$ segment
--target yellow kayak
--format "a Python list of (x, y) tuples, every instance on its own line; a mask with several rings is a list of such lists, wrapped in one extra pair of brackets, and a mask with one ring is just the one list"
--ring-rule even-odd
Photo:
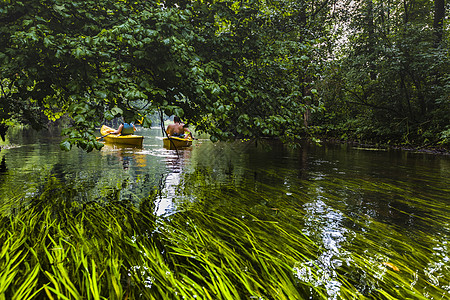
[(172, 150), (176, 148), (181, 148), (188, 147), (192, 145), (192, 138), (188, 137), (186, 140), (186, 138), (174, 137), (167, 137), (163, 138), (164, 147), (167, 149)]
[(105, 125), (103, 125), (100, 130), (101, 135), (102, 135), (106, 142), (113, 143), (131, 145), (138, 146), (142, 146), (143, 142), (143, 136), (134, 135), (126, 135), (108, 134), (115, 131), (116, 130)]

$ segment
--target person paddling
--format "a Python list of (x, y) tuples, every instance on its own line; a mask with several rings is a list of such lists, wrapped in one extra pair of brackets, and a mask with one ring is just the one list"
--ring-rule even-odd
[(130, 135), (134, 134), (134, 131), (136, 131), (136, 128), (134, 124), (132, 123), (126, 123), (124, 118), (124, 123), (121, 124), (116, 131), (110, 133), (113, 134), (126, 135)]
[(189, 129), (185, 127), (181, 120), (178, 116), (174, 116), (174, 124), (169, 124), (167, 127), (166, 132), (169, 137), (174, 137), (187, 138), (189, 135), (193, 140), (192, 134)]

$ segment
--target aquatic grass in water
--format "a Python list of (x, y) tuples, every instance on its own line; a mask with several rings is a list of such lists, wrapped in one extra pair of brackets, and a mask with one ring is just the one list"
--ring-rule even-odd
[[(287, 299), (298, 298), (309, 293), (309, 283), (295, 283), (291, 267), (293, 262), (305, 256), (299, 250), (293, 251), (288, 255), (277, 250), (269, 251), (251, 229), (237, 219), (230, 219), (217, 215), (207, 215), (191, 212), (186, 218), (181, 213), (177, 219), (157, 224), (151, 211), (143, 211), (124, 203), (110, 202), (104, 205), (94, 202), (70, 209), (54, 194), (45, 192), (34, 199), (29, 200), (30, 204), (19, 209), (16, 214), (2, 219), (1, 248), (0, 297), (7, 299), (41, 298), (45, 296), (51, 299), (138, 299), (172, 299), (197, 297), (203, 299), (236, 299), (242, 297), (258, 297), (270, 299)], [(210, 229), (213, 225), (222, 230), (219, 236)], [(285, 235), (285, 239), (293, 239), (288, 233), (279, 228), (279, 233)], [(268, 226), (272, 228), (276, 224), (260, 222), (262, 227)], [(154, 200), (150, 195), (148, 201)]]
[[(335, 162), (331, 171), (323, 172), (321, 164), (333, 164), (326, 161), (318, 161), (317, 164), (295, 160), (293, 162), (310, 168), (307, 173), (285, 164), (273, 164), (274, 160), (266, 157), (258, 157), (264, 166), (249, 165), (246, 172), (240, 164), (237, 177), (233, 176), (234, 166), (230, 166), (223, 154), (215, 160), (213, 169), (202, 160), (197, 161), (198, 166), (185, 176), (183, 185), (187, 195), (191, 195), (192, 202), (177, 204), (186, 209), (217, 213), (230, 218), (238, 218), (245, 222), (249, 220), (256, 224), (261, 220), (265, 223), (276, 222), (287, 231), (294, 233), (299, 230), (315, 243), (314, 254), (311, 260), (298, 260), (293, 267), (295, 277), (300, 281), (311, 283), (315, 286), (314, 290), (322, 288), (324, 297), (330, 299), (347, 299), (351, 298), (374, 299), (442, 299), (448, 297), (450, 292), (450, 262), (448, 244), (449, 231), (448, 186), (441, 177), (428, 173), (422, 174), (423, 168), (391, 168), (374, 166), (371, 170), (362, 172), (354, 168), (342, 170)], [(270, 251), (280, 245), (276, 231), (258, 232), (255, 225), (247, 224), (260, 237), (273, 234), (271, 244), (264, 247)], [(229, 176), (219, 178), (216, 173), (222, 161), (222, 169), (232, 170)], [(401, 173), (403, 180), (395, 180), (397, 173)], [(286, 253), (293, 253), (286, 246)], [(375, 176), (381, 173), (386, 176)]]
[[(98, 192), (85, 195), (81, 184), (71, 186), (54, 178), (36, 188), (34, 194), (2, 203), (0, 243), (0, 297), (7, 299), (47, 298), (54, 299), (328, 299), (444, 299), (449, 296), (450, 264), (448, 255), (449, 219), (446, 198), (448, 186), (444, 184), (414, 186), (420, 176), (407, 178), (412, 182), (372, 176), (366, 170), (352, 173), (324, 160), (309, 162), (307, 172), (293, 170), (283, 161), (275, 163), (262, 155), (256, 159), (264, 162), (264, 167), (246, 166), (241, 156), (229, 161), (226, 156), (229, 151), (220, 151), (220, 159), (210, 166), (203, 159), (183, 173), (173, 201), (177, 208), (174, 213), (163, 218), (154, 215), (158, 195), (165, 194), (155, 190), (139, 201), (122, 185), (100, 187)], [(329, 163), (336, 171), (325, 172), (319, 167)]]
[[(55, 207), (62, 204), (50, 198), (39, 197), (30, 207), (23, 208), (14, 216), (2, 219), (0, 289), (2, 297), (6, 299), (48, 298), (53, 299), (179, 299), (236, 299), (253, 297), (264, 299), (285, 299), (370, 298), (395, 299), (399, 297), (419, 299), (430, 299), (421, 292), (424, 286), (418, 286), (419, 274), (405, 263), (405, 252), (412, 255), (406, 259), (429, 260), (414, 253), (414, 249), (406, 243), (397, 240), (395, 251), (387, 249), (383, 243), (376, 243), (376, 237), (357, 234), (349, 245), (341, 245), (345, 250), (346, 261), (333, 270), (324, 268), (318, 257), (324, 250), (299, 230), (291, 227), (289, 231), (274, 218), (263, 220), (251, 215), (243, 219), (212, 213), (207, 214), (193, 210), (175, 215), (163, 222), (155, 220), (152, 214), (122, 203), (110, 203), (106, 205), (92, 203), (65, 213), (56, 213)], [(334, 280), (339, 283), (339, 293), (330, 296), (326, 284)], [(429, 294), (446, 293), (437, 286), (429, 285)], [(382, 230), (386, 225), (376, 224)], [(385, 255), (380, 255), (380, 250), (384, 251)], [(373, 254), (371, 249), (378, 249)], [(152, 201), (151, 195), (147, 201)]]

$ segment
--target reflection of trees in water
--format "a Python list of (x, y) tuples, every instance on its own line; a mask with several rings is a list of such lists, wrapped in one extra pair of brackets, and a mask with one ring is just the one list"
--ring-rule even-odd
[[(304, 170), (308, 167), (306, 150), (294, 151), (297, 156), (292, 157), (292, 150), (285, 146), (275, 143), (258, 144), (238, 141), (233, 143), (196, 144), (189, 166), (189, 171), (185, 171), (179, 188), (187, 201), (183, 203), (183, 208), (194, 206), (198, 209), (206, 211), (226, 211), (235, 216), (247, 216), (251, 214), (264, 218), (274, 216), (288, 206), (290, 211), (299, 209), (300, 205), (294, 197), (288, 196), (296, 192), (303, 182), (300, 177), (306, 176)], [(284, 213), (279, 213), (278, 218), (284, 218)]]
[[(317, 161), (317, 165), (310, 172), (320, 171), (324, 176), (316, 178), (309, 190), (311, 202), (306, 205), (305, 229), (311, 238), (322, 243), (323, 251), (311, 265), (324, 266), (324, 274), (328, 276), (328, 284), (343, 274), (362, 293), (367, 295), (390, 284), (386, 269), (407, 272), (414, 269), (416, 273), (406, 275), (417, 278), (408, 288), (419, 288), (427, 280), (438, 286), (438, 282), (431, 277), (447, 273), (440, 262), (442, 254), (440, 249), (444, 249), (441, 242), (442, 224), (448, 224), (448, 217), (444, 217), (446, 210), (438, 199), (442, 198), (436, 190), (424, 192), (429, 186), (418, 188), (419, 177), (412, 176), (418, 170), (414, 167), (398, 169), (398, 165), (387, 165), (385, 155), (381, 161), (372, 155), (360, 154), (362, 161), (355, 160), (354, 153), (346, 154), (340, 151), (330, 156), (335, 158), (332, 168), (327, 169), (323, 167), (327, 162)], [(427, 275), (427, 269), (436, 273), (432, 276)], [(308, 267), (303, 266), (302, 275)], [(337, 284), (332, 284), (332, 288), (337, 288)]]
[(0, 167), (0, 173), (5, 173), (7, 171), (6, 160), (4, 155), (1, 160)]
[(139, 147), (127, 145), (105, 143), (103, 150), (102, 148), (103, 153), (112, 154), (118, 158), (122, 165), (123, 169), (127, 169), (134, 165), (137, 167), (142, 168), (147, 165), (147, 159), (146, 155), (142, 153), (142, 146)]
[[(2, 152), (2, 155), (8, 153), (8, 157), (0, 165), (0, 173), (2, 185), (1, 190), (1, 199), (7, 199), (19, 194), (22, 200), (16, 202), (20, 206), (19, 202), (28, 203), (37, 195), (41, 195), (50, 189), (54, 191), (56, 196), (76, 205), (84, 205), (88, 203), (104, 203), (108, 201), (120, 201), (133, 203), (138, 207), (143, 200), (154, 193), (160, 169), (160, 161), (156, 160), (148, 167), (147, 159), (148, 155), (142, 153), (142, 149), (132, 150), (122, 149), (112, 152), (99, 152), (86, 154), (74, 149), (70, 152), (60, 151), (58, 146), (57, 152), (47, 151), (47, 145), (32, 146), (21, 147), (17, 153), (7, 152)], [(13, 168), (12, 172), (6, 172), (6, 160), (23, 163), (17, 168)], [(125, 157), (125, 164), (119, 159)], [(128, 167), (124, 171), (123, 166)], [(2, 169), (7, 173), (1, 173)]]
[[(156, 189), (145, 197), (140, 198), (137, 202), (132, 199), (123, 196), (122, 194), (126, 186), (122, 185), (108, 186), (95, 186), (99, 191), (95, 195), (91, 193), (93, 186), (82, 185), (78, 182), (65, 181), (50, 175), (47, 179), (37, 184), (32, 195), (18, 195), (8, 203), (4, 202), (2, 206), (3, 210), (13, 213), (25, 210), (33, 210), (38, 211), (51, 210), (52, 217), (59, 222), (66, 222), (68, 214), (74, 217), (78, 215), (90, 211), (93, 218), (96, 210), (103, 210), (118, 220), (127, 218), (126, 222), (141, 228), (139, 224), (147, 226), (150, 224), (142, 223), (154, 219), (153, 213), (155, 206)], [(136, 217), (136, 213), (145, 215), (145, 218)]]
[(238, 143), (216, 143), (214, 144), (208, 143), (197, 144), (191, 160), (191, 164), (198, 176), (203, 177), (202, 173), (210, 177), (210, 180), (218, 184), (228, 182), (230, 179), (236, 182), (238, 182), (242, 180), (248, 163), (246, 159), (248, 156), (244, 149), (250, 146), (248, 144)]
[[(392, 159), (380, 154), (356, 153), (338, 148), (304, 148), (294, 151), (281, 147), (273, 147), (269, 153), (250, 145), (218, 143), (201, 145), (193, 152), (189, 171), (184, 172), (179, 187), (186, 201), (179, 204), (178, 209), (187, 213), (192, 209), (207, 213), (214, 212), (220, 215), (267, 222), (274, 221), (284, 227), (302, 228), (304, 233), (316, 243), (320, 249), (313, 260), (300, 262), (294, 269), (297, 279), (313, 282), (324, 287), (331, 299), (350, 286), (365, 295), (378, 295), (376, 290), (395, 286), (399, 278), (390, 277), (397, 267), (408, 276), (416, 278), (411, 287), (412, 293), (422, 290), (427, 281), (433, 283), (437, 292), (448, 277), (447, 247), (444, 241), (448, 235), (448, 213), (442, 176), (429, 180), (422, 176), (416, 166), (405, 167), (398, 171)], [(408, 270), (418, 270), (414, 275)]]

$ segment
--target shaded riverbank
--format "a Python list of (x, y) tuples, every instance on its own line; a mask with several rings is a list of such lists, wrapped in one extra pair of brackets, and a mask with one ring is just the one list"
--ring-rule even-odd
[(350, 145), (351, 147), (370, 150), (399, 150), (403, 151), (421, 153), (439, 155), (450, 155), (450, 148), (443, 146), (418, 145), (387, 145), (375, 143), (371, 143), (361, 142), (350, 140), (344, 140), (333, 138), (326, 137), (321, 139), (321, 141), (332, 144)]

